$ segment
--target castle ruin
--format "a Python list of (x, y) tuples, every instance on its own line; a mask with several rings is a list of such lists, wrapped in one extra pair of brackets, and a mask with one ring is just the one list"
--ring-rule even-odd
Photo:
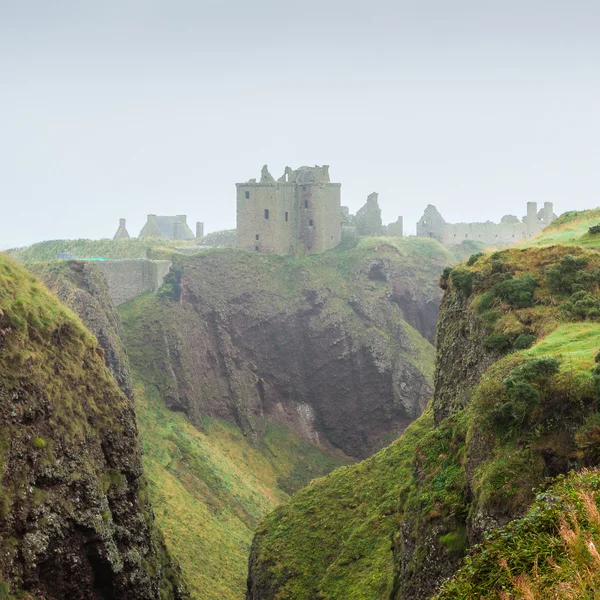
[(341, 184), (330, 182), (329, 166), (300, 167), (296, 171), (287, 166), (282, 177), (275, 181), (266, 165), (262, 168), (260, 182), (252, 179), (244, 183), (237, 183), (237, 247), (253, 251), (286, 254), (298, 254), (319, 252), (336, 247), (341, 241), (342, 222), (341, 201)]
[[(139, 234), (138, 238), (150, 238), (172, 240), (201, 240), (204, 236), (204, 223), (200, 222), (196, 222), (196, 234), (194, 234), (188, 225), (186, 215), (166, 216), (159, 216), (152, 214), (148, 214), (147, 220)], [(113, 238), (114, 240), (131, 239), (126, 227), (126, 219), (120, 217), (119, 222), (119, 226)]]
[(434, 238), (446, 246), (454, 246), (466, 241), (480, 242), (488, 246), (505, 246), (532, 237), (553, 221), (557, 217), (553, 212), (553, 203), (545, 202), (543, 208), (538, 212), (536, 202), (527, 202), (527, 214), (521, 219), (513, 215), (507, 215), (503, 216), (500, 223), (494, 223), (490, 221), (483, 223), (460, 223), (452, 224), (445, 221), (434, 205), (428, 205), (422, 217), (417, 224), (417, 236)]

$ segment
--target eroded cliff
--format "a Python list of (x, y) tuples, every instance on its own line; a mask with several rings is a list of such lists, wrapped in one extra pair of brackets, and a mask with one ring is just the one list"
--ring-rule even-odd
[(365, 457), (397, 435), (422, 412), (431, 394), (433, 349), (424, 336), (432, 337), (440, 294), (433, 275), (450, 259), (434, 241), (403, 241), (396, 244), (374, 240), (368, 246), (345, 252), (333, 252), (298, 260), (288, 257), (262, 255), (233, 250), (214, 251), (179, 260), (167, 284), (157, 296), (146, 295), (121, 308), (128, 350), (132, 360), (160, 390), (171, 409), (183, 411), (198, 425), (202, 415), (225, 419), (239, 426), (257, 444), (263, 436), (267, 420), (290, 428), (308, 440), (355, 457)]
[(39, 599), (136, 599), (183, 598), (186, 594), (154, 523), (153, 513), (147, 497), (132, 401), (122, 393), (104, 363), (104, 351), (76, 317), (55, 299), (30, 275), (0, 255), (0, 462), (2, 475), (0, 485), (0, 578), (5, 595), (25, 591)]

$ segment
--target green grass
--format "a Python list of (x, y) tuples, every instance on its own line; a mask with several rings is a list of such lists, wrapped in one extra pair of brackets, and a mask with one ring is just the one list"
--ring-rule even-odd
[(509, 599), (535, 600), (539, 598), (550, 598), (554, 600), (594, 600), (600, 596), (600, 556), (597, 551), (600, 546), (600, 518), (599, 513), (600, 487), (600, 473), (596, 470), (584, 471), (558, 479), (550, 489), (540, 493), (524, 518), (515, 520), (503, 528), (490, 533), (482, 544), (474, 550), (454, 577), (445, 583), (435, 600), (505, 600)]
[(546, 228), (537, 236), (521, 244), (522, 247), (529, 247), (557, 245), (563, 245), (576, 246), (598, 250), (600, 247), (600, 235), (591, 235), (587, 232), (589, 228), (600, 223), (600, 208), (590, 210), (577, 212), (577, 211), (568, 212), (562, 215)]
[(521, 352), (525, 356), (529, 357), (544, 356), (553, 356), (560, 360), (562, 370), (571, 370), (575, 369), (586, 372), (594, 367), (594, 359), (600, 347), (600, 323), (581, 322), (561, 325), (531, 348)]
[(258, 560), (265, 569), (260, 573), (253, 573), (266, 581), (276, 580), (279, 585), (277, 598), (281, 600), (311, 600), (315, 598), (376, 599), (387, 597), (393, 585), (394, 563), (390, 540), (399, 526), (399, 500), (411, 486), (412, 463), (416, 446), (426, 433), (432, 430), (432, 415), (427, 412), (408, 428), (400, 438), (374, 456), (356, 465), (342, 468), (302, 490), (263, 521), (257, 531)]
[(254, 448), (237, 428), (218, 419), (203, 418), (202, 431), (194, 427), (184, 415), (167, 409), (155, 389), (138, 383), (136, 387), (136, 407), (144, 451), (144, 471), (150, 483), (150, 496), (158, 522), (172, 555), (181, 565), (193, 598), (200, 600), (241, 600), (244, 596), (248, 555), (254, 529), (260, 519), (313, 477), (321, 475), (346, 462), (341, 458), (320, 450), (299, 438), (289, 430), (272, 425), (261, 448)]
[(82, 239), (70, 240), (53, 240), (41, 242), (27, 247), (9, 251), (9, 253), (20, 261), (25, 262), (49, 261), (57, 259), (57, 254), (65, 252), (73, 254), (74, 258), (136, 259), (149, 257), (154, 258), (153, 252), (164, 253), (167, 248), (172, 252), (178, 247), (192, 247), (196, 246), (196, 241), (172, 240), (160, 240), (149, 238), (133, 238), (122, 240), (103, 239), (97, 240)]

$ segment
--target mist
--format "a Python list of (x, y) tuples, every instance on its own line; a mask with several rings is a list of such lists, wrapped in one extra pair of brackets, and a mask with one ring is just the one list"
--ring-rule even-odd
[(429, 202), (436, 205), (448, 222), (498, 220), (507, 213), (523, 216), (526, 201), (553, 201), (555, 212), (595, 207), (600, 196), (600, 119), (597, 108), (600, 104), (600, 5), (594, 1), (459, 2), (307, 2), (299, 3), (253, 2), (75, 1), (0, 0), (0, 247), (20, 246), (45, 239), (112, 237), (121, 216), (127, 218), (129, 233), (137, 236), (147, 213), (188, 215), (189, 222), (204, 221), (206, 232), (235, 227), (235, 183), (258, 177), (263, 163), (278, 178), (286, 166), (329, 164), (332, 181), (342, 182), (342, 203), (355, 212), (373, 190), (378, 192), (385, 223), (402, 214), (409, 233)]

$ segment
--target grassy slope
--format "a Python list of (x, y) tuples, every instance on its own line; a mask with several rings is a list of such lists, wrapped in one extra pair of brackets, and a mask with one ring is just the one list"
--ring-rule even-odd
[(150, 238), (133, 238), (124, 240), (101, 239), (97, 240), (80, 239), (74, 240), (53, 240), (41, 242), (28, 247), (14, 250), (8, 252), (21, 262), (42, 261), (50, 261), (56, 259), (58, 253), (69, 252), (76, 258), (94, 258), (123, 259), (146, 258), (154, 251), (159, 251), (163, 249), (172, 249), (178, 247), (195, 246), (195, 242), (176, 240), (158, 240)]
[(513, 521), (504, 528), (491, 533), (483, 544), (469, 557), (455, 576), (444, 585), (436, 600), (534, 600), (540, 598), (550, 598), (554, 600), (594, 600), (600, 596), (600, 472), (584, 470), (559, 479), (551, 488), (538, 494), (534, 503), (524, 518)]
[(344, 459), (321, 451), (300, 439), (290, 431), (273, 425), (267, 434), (261, 449), (254, 448), (238, 429), (220, 420), (205, 418), (202, 431), (195, 428), (183, 414), (168, 410), (152, 385), (144, 385), (137, 375), (136, 407), (144, 451), (144, 468), (150, 483), (150, 493), (157, 520), (164, 534), (169, 549), (180, 564), (194, 598), (205, 600), (231, 600), (243, 598), (247, 571), (247, 558), (254, 529), (262, 516), (274, 508), (313, 476), (318, 476), (346, 463)]
[[(270, 567), (265, 577), (276, 579), (280, 585), (277, 598), (293, 600), (311, 600), (315, 598), (376, 599), (388, 596), (393, 578), (393, 559), (391, 551), (391, 538), (398, 527), (398, 499), (409, 487), (415, 448), (421, 438), (433, 428), (431, 412), (426, 412), (406, 430), (402, 437), (374, 456), (356, 465), (340, 469), (322, 479), (315, 481), (263, 521), (257, 531), (257, 542), (261, 549), (257, 559)], [(262, 544), (264, 536), (268, 536), (268, 544)]]
[(600, 249), (600, 235), (590, 235), (588, 232), (589, 227), (596, 225), (600, 223), (600, 208), (584, 211), (572, 211), (563, 214), (537, 236), (519, 246), (526, 247), (547, 246), (556, 244), (576, 246), (595, 249)]

